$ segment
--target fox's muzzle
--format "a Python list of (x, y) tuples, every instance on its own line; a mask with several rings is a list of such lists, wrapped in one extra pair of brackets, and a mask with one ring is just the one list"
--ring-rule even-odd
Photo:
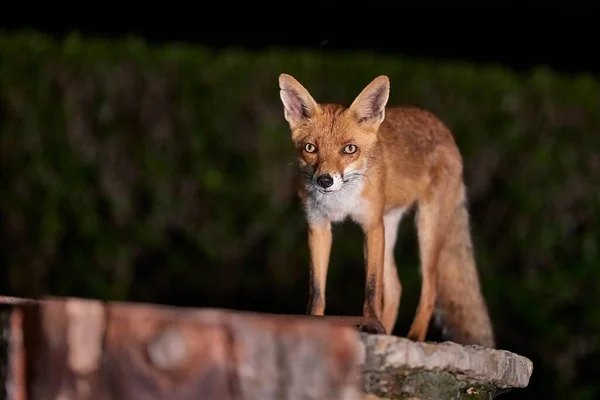
[(334, 180), (332, 176), (327, 173), (319, 175), (316, 179), (316, 183), (324, 189), (326, 189), (330, 187), (334, 184)]

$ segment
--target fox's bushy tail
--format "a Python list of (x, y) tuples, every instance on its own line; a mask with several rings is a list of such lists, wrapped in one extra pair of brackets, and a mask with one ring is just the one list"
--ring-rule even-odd
[(461, 198), (448, 227), (447, 235), (439, 257), (436, 308), (434, 313), (436, 325), (442, 329), (442, 334), (446, 339), (460, 344), (469, 345), (474, 344), (491, 348), (495, 348), (495, 338), (486, 303), (481, 292), (479, 275), (476, 266), (470, 231), (470, 219), (467, 204), (465, 190), (463, 189)]

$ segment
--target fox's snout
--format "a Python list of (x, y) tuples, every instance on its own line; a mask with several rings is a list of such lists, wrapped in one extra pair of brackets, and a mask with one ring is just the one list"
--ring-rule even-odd
[(325, 174), (318, 175), (315, 180), (317, 184), (323, 188), (324, 189), (326, 189), (330, 187), (334, 184), (334, 180), (332, 176), (328, 173), (323, 173)]
[(335, 191), (341, 188), (343, 181), (341, 174), (331, 170), (315, 169), (312, 175), (312, 184), (322, 190), (328, 191)]

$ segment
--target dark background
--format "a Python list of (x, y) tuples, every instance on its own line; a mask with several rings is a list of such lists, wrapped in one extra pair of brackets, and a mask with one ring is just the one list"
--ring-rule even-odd
[(216, 50), (232, 47), (240, 47), (253, 50), (263, 50), (270, 47), (307, 48), (323, 51), (349, 51), (366, 50), (379, 53), (421, 57), (435, 60), (462, 60), (482, 64), (500, 64), (517, 71), (526, 71), (535, 66), (544, 65), (562, 73), (600, 72), (600, 60), (594, 55), (595, 37), (595, 7), (566, 7), (558, 5), (522, 4), (518, 7), (506, 4), (491, 4), (480, 6), (467, 3), (450, 7), (424, 3), (419, 6), (360, 8), (348, 10), (323, 4), (316, 12), (305, 9), (301, 11), (269, 14), (266, 8), (262, 13), (255, 8), (239, 10), (242, 14), (253, 16), (240, 19), (233, 17), (232, 10), (215, 8), (215, 12), (199, 15), (194, 8), (161, 11), (149, 10), (149, 17), (135, 18), (125, 12), (107, 17), (101, 7), (90, 8), (87, 13), (81, 13), (75, 18), (43, 18), (41, 13), (36, 17), (7, 13), (0, 17), (5, 32), (31, 28), (60, 38), (74, 31), (90, 36), (116, 38), (128, 35), (140, 36), (150, 43), (186, 42), (204, 45)]
[[(592, 9), (479, 7), (395, 10), (363, 6), (354, 9), (363, 19), (345, 17), (338, 11), (311, 21), (302, 18), (310, 9), (249, 18), (238, 24), (231, 14), (185, 11), (176, 16), (108, 18), (90, 7), (87, 23), (73, 18), (28, 20), (6, 14), (1, 18), (6, 35), (0, 51), (2, 191), (0, 245), (3, 269), (0, 291), (19, 296), (50, 294), (299, 314), (304, 310), (307, 278), (304, 224), (296, 203), (285, 187), (286, 173), (265, 175), (265, 171), (286, 171), (290, 160), (278, 97), (273, 83), (281, 69), (291, 72), (317, 96), (349, 101), (375, 74), (401, 60), (416, 60), (391, 79), (401, 88), (393, 92), (394, 101), (415, 102), (435, 110), (453, 128), (464, 155), (478, 262), (500, 347), (527, 356), (535, 362), (530, 388), (505, 394), (505, 398), (598, 398), (600, 319), (592, 308), (600, 299), (597, 267), (599, 202), (598, 184), (599, 74)], [(336, 231), (328, 292), (328, 309), (337, 314), (357, 314), (362, 301), (360, 232), (349, 224)], [(395, 334), (405, 335), (415, 307), (419, 284), (412, 221), (403, 222), (397, 253), (405, 292)], [(41, 39), (9, 39), (25, 31), (42, 33), (60, 43), (71, 43), (60, 50)], [(178, 42), (195, 54), (173, 56), (177, 63), (164, 62)], [(164, 139), (156, 127), (166, 120), (172, 135)], [(128, 36), (147, 44), (146, 48), (123, 44)], [(106, 103), (113, 112), (112, 122), (101, 122)], [(370, 67), (361, 63), (370, 56), (381, 61)], [(89, 38), (104, 38), (101, 45), (86, 42)], [(272, 47), (285, 52), (268, 58)], [(341, 53), (351, 72), (345, 73)]]

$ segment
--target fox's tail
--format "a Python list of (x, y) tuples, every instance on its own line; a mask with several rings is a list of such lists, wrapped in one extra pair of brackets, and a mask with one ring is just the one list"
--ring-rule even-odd
[(465, 190), (462, 190), (462, 198), (454, 213), (448, 229), (446, 239), (440, 254), (439, 259), (436, 308), (434, 314), (435, 323), (442, 329), (443, 336), (450, 340), (460, 344), (469, 345), (474, 344), (491, 348), (495, 348), (495, 338), (487, 307), (480, 288), (480, 282), (475, 262), (470, 231), (470, 225)]

